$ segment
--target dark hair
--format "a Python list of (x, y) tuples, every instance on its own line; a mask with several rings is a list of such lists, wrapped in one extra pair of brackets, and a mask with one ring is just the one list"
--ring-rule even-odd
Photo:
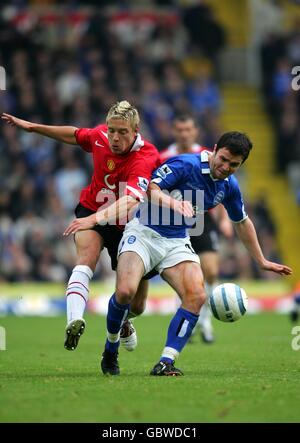
[(177, 122), (186, 122), (190, 120), (193, 122), (196, 127), (198, 127), (198, 123), (194, 115), (186, 113), (187, 114), (180, 114), (176, 115), (173, 121), (174, 125)]
[(232, 131), (223, 134), (219, 139), (216, 146), (216, 151), (222, 148), (228, 149), (232, 155), (241, 155), (243, 158), (243, 163), (247, 159), (252, 148), (252, 142), (246, 134), (236, 131)]

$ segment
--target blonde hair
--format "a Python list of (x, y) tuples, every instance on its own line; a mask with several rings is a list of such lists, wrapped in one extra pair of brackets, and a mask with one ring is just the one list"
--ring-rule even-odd
[(108, 112), (106, 119), (106, 124), (111, 119), (122, 119), (130, 122), (131, 126), (134, 130), (136, 130), (138, 126), (140, 121), (139, 114), (136, 108), (129, 103), (128, 101), (124, 100), (123, 101), (117, 102), (113, 105), (111, 107)]

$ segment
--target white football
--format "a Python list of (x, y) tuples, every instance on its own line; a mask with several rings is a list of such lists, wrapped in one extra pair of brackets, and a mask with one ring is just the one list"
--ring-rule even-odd
[(242, 288), (235, 284), (231, 283), (223, 283), (225, 284), (218, 285), (213, 291), (209, 298), (209, 303), (212, 313), (216, 319), (225, 322), (233, 322), (239, 320), (246, 312), (248, 304), (248, 298), (245, 292)]

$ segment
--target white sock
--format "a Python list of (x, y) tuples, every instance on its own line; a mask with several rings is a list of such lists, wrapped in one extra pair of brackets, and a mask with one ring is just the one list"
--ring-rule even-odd
[(89, 282), (93, 275), (93, 271), (91, 270), (89, 266), (83, 265), (78, 265), (74, 267), (74, 268), (70, 278), (68, 284), (66, 292), (67, 304), (67, 319), (68, 325), (72, 320), (84, 318), (83, 317), (84, 312), (88, 298), (89, 292)]
[(212, 285), (205, 283), (205, 287), (207, 296), (207, 300), (206, 301), (202, 306), (200, 310), (199, 316), (198, 323), (200, 327), (206, 327), (212, 330), (212, 325), (211, 318), (212, 316), (208, 303), (209, 296), (211, 295), (213, 290), (216, 286), (216, 284)]
[(175, 349), (170, 347), (165, 347), (163, 350), (161, 357), (162, 358), (160, 359), (165, 358), (163, 357), (173, 360), (174, 362), (179, 355), (179, 352)]

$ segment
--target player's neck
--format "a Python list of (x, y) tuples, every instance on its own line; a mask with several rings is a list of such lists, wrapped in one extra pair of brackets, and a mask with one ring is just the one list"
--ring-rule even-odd
[(177, 144), (178, 153), (180, 154), (191, 153), (193, 152), (193, 144), (192, 144), (188, 146), (184, 146)]

